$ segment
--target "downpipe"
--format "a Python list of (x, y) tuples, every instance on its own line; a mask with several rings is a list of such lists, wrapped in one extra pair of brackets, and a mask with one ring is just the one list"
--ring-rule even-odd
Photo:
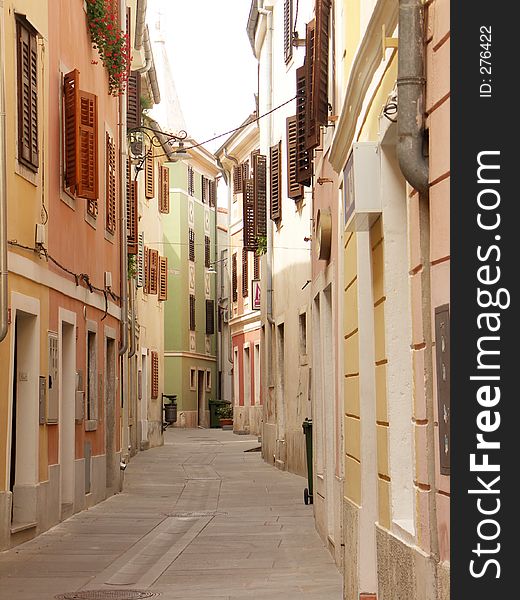
[(421, 0), (399, 0), (399, 38), (397, 86), (398, 90), (398, 132), (397, 155), (401, 171), (410, 185), (422, 194), (428, 193), (429, 166), (427, 158), (424, 154), (424, 128), (425, 84), (424, 69), (425, 57), (424, 28), (424, 8)]
[(6, 155), (5, 104), (5, 79), (4, 70), (5, 52), (4, 29), (4, 3), (0, 0), (0, 343), (4, 340), (8, 331), (8, 275), (7, 252), (7, 205), (6, 182)]

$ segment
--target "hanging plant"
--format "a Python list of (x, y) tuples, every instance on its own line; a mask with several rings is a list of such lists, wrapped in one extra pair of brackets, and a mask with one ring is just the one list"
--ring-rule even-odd
[(108, 73), (109, 81), (109, 95), (119, 96), (124, 92), (128, 77), (130, 56), (129, 55), (128, 35), (119, 29), (117, 9), (115, 0), (87, 0), (87, 19), (93, 47), (98, 50), (99, 55)]

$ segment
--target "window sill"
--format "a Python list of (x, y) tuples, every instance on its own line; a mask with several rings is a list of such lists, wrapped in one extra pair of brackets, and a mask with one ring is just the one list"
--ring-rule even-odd
[(15, 173), (17, 174), (30, 183), (36, 187), (38, 186), (40, 182), (38, 172), (33, 171), (22, 163), (17, 159), (15, 159)]

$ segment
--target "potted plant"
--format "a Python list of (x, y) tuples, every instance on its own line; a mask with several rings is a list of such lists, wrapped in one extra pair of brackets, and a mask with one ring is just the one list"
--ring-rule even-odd
[(221, 427), (229, 426), (233, 426), (233, 407), (231, 403), (223, 404), (216, 409), (216, 413), (219, 418), (219, 422)]

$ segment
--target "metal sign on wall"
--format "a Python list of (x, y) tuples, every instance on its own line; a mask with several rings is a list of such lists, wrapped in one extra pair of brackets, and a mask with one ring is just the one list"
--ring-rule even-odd
[(252, 281), (252, 306), (253, 310), (261, 310), (261, 297), (260, 280), (254, 279)]

